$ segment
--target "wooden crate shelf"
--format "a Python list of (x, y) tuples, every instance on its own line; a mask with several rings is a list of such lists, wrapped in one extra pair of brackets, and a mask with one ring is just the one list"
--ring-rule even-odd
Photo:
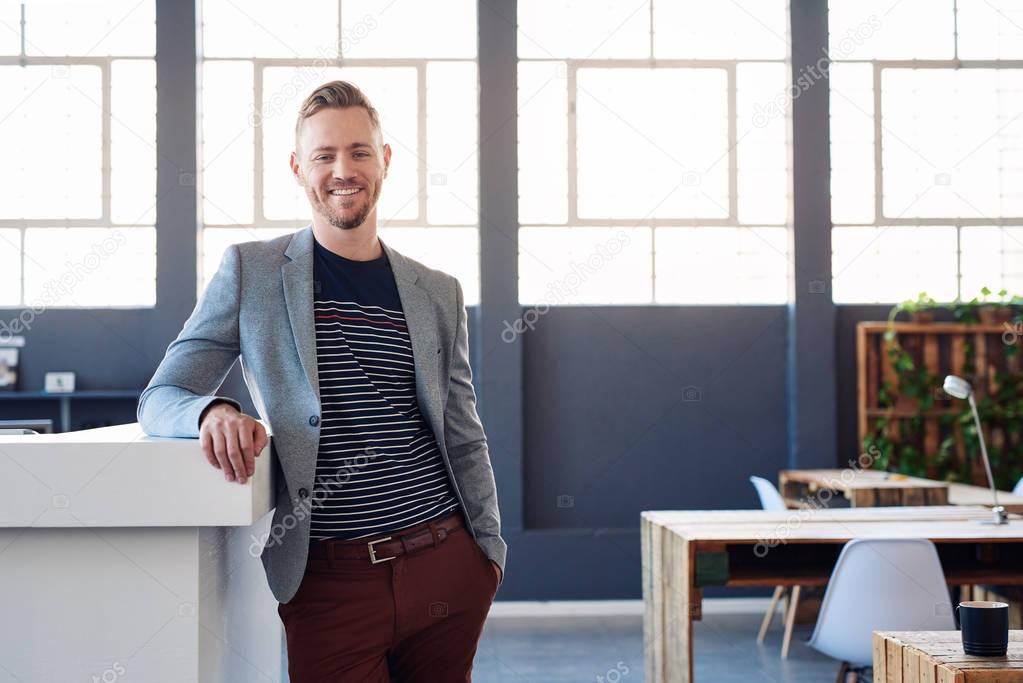
[[(999, 373), (1017, 378), (1021, 370), (1020, 338), (1015, 338), (1016, 353), (1003, 339), (1005, 325), (948, 323), (896, 323), (891, 326), (895, 333), (894, 342), (885, 338), (890, 325), (885, 322), (862, 322), (857, 325), (857, 427), (859, 448), (863, 449), (864, 438), (883, 429), (888, 439), (897, 444), (907, 443), (904, 431), (912, 432), (911, 444), (921, 454), (926, 470), (918, 474), (934, 479), (944, 479), (947, 472), (956, 472), (965, 483), (987, 485), (986, 475), (979, 458), (970, 459), (962, 428), (948, 419), (966, 410), (965, 403), (946, 396), (941, 388), (944, 377), (950, 374), (962, 376), (973, 385), (978, 401), (997, 394)], [(933, 379), (933, 404), (921, 410), (919, 399), (901, 393), (899, 374), (888, 355), (893, 344), (898, 344), (913, 360), (915, 367), (926, 371)], [(1019, 450), (1021, 432), (1007, 429), (1005, 424), (985, 424), (985, 434), (989, 448)], [(938, 459), (942, 442), (949, 438), (954, 439), (954, 447), (947, 462), (940, 466)], [(883, 389), (889, 393), (890, 401), (882, 401)], [(876, 421), (886, 418), (887, 426), (879, 427)], [(888, 469), (898, 469), (898, 462), (893, 462)], [(912, 421), (920, 420), (914, 427)]]

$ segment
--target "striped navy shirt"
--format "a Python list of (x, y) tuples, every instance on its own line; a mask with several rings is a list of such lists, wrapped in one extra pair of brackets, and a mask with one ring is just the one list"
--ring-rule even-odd
[(459, 506), (433, 433), (421, 415), (416, 398), (415, 370), (411, 342), (393, 274), (386, 255), (371, 261), (351, 261), (332, 252), (316, 242), (314, 264), (314, 308), (321, 409), (321, 429), (311, 513), (311, 538), (319, 540), (331, 538), (354, 539), (400, 530), (440, 516)]

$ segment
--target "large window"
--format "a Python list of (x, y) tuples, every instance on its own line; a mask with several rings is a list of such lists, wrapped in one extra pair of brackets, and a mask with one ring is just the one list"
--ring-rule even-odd
[(0, 144), (4, 156), (0, 176), (0, 307), (133, 307), (155, 305), (156, 110), (154, 1), (150, 0), (110, 0), (102, 2), (54, 2), (34, 0), (26, 3), (0, 2)]
[(394, 151), (378, 209), (381, 238), (407, 255), (459, 277), (469, 304), (478, 303), (478, 92), (475, 0), (445, 3), (443, 37), (423, 26), (438, 26), (437, 6), (411, 0), (380, 3), (364, 0), (335, 0), (295, 4), (203, 2), (202, 147), (203, 272), (207, 283), (228, 244), (290, 233), (311, 221), (310, 208), (288, 165), (297, 113), (301, 101), (318, 85), (334, 79), (351, 80), (366, 93), (380, 113), (384, 139)]
[(788, 135), (788, 9), (785, 0), (711, 3), (686, 0), (598, 3), (570, 0), (518, 0), (519, 112), (519, 300), (526, 304), (638, 304), (783, 303), (787, 297)]
[(891, 302), (915, 297), (924, 290), (937, 300), (970, 299), (984, 286), (1023, 292), (1023, 5), (1005, 0), (911, 0), (889, 1), (832, 0), (830, 4), (832, 201), (834, 297), (837, 302)]

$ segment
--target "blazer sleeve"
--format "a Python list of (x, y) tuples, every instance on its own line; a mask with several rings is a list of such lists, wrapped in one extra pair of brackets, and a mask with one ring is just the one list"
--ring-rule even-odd
[(467, 317), (461, 285), (455, 280), (457, 324), (451, 360), (450, 374), (444, 419), (445, 443), (450, 462), (463, 490), (464, 511), (470, 519), (479, 544), (487, 556), (500, 566), (503, 580), (507, 546), (501, 535), (501, 525), (495, 480), (490, 460), (487, 440), (476, 409), (476, 397), (472, 382), (472, 374), (469, 362)]
[(240, 354), (239, 317), (241, 278), (240, 252), (236, 245), (231, 245), (225, 253), (220, 266), (178, 336), (169, 346), (153, 377), (140, 397), (137, 410), (138, 422), (145, 433), (152, 436), (179, 437), (197, 437), (199, 433), (199, 417), (207, 406), (215, 402), (228, 402), (241, 411), (241, 405), (233, 398), (212, 395), (220, 386)]

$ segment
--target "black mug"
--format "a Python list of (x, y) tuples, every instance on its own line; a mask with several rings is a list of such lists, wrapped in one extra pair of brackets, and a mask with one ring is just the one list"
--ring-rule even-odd
[(1008, 604), (1003, 602), (979, 601), (960, 602), (958, 609), (963, 646), (965, 654), (979, 656), (1003, 656), (1007, 653), (1008, 637)]

